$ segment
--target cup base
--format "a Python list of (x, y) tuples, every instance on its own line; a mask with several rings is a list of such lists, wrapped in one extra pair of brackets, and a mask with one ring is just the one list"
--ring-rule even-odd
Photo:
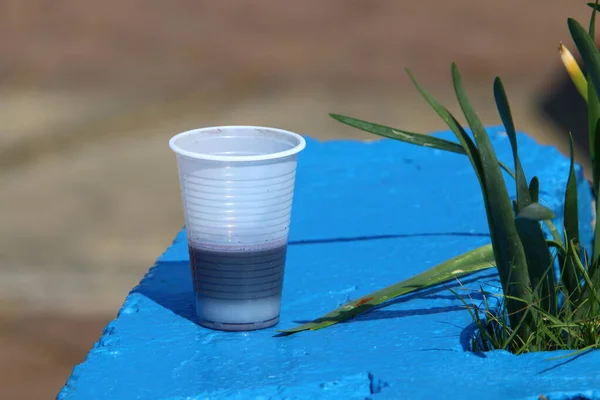
[(263, 329), (275, 326), (279, 321), (279, 316), (275, 317), (275, 318), (265, 321), (250, 323), (225, 323), (202, 320), (198, 321), (199, 325), (213, 330), (226, 331), (250, 331)]

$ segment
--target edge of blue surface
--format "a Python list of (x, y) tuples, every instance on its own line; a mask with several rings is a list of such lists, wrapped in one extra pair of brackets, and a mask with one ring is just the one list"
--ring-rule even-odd
[[(239, 334), (209, 331), (194, 324), (186, 263), (188, 259), (186, 233), (182, 230), (140, 283), (127, 298), (116, 319), (110, 323), (84, 362), (78, 365), (57, 398), (61, 400), (94, 399), (317, 399), (481, 398), (537, 399), (543, 393), (548, 400), (577, 399), (600, 399), (600, 378), (593, 373), (600, 360), (600, 353), (593, 352), (573, 360), (548, 361), (549, 357), (565, 352), (539, 353), (517, 356), (500, 351), (478, 354), (464, 350), (464, 337), (472, 327), (466, 311), (456, 311), (457, 303), (444, 288), (405, 298), (389, 306), (325, 330), (298, 334), (287, 338), (273, 338), (273, 329)], [(432, 157), (432, 151), (386, 139), (366, 143), (352, 140), (321, 142), (307, 138), (307, 149), (300, 158), (294, 206), (281, 322), (276, 329), (291, 327), (299, 320), (316, 317), (344, 302), (410, 276), (466, 250), (489, 242), (475, 178), (464, 156), (441, 154)], [(537, 145), (533, 139), (519, 132), (519, 143), (526, 175), (538, 174), (548, 204), (560, 217), (568, 160), (553, 147)], [(392, 190), (407, 179), (432, 178), (445, 173), (465, 194), (449, 193), (450, 186), (423, 179), (419, 187), (410, 188), (415, 197), (401, 200), (412, 208), (414, 222), (382, 205), (365, 210), (374, 199), (395, 194)], [(592, 197), (581, 166), (577, 166), (582, 240), (591, 244)], [(431, 210), (425, 197), (430, 192), (448, 202), (462, 201), (459, 211), (445, 219), (440, 218), (448, 210)], [(512, 165), (502, 127), (488, 127), (501, 159)], [(479, 273), (464, 285), (498, 282), (488, 273)], [(314, 200), (322, 198), (340, 213), (326, 212)], [(455, 140), (450, 132), (435, 132), (436, 136)], [(251, 355), (264, 357), (262, 363), (247, 362)], [(430, 230), (445, 223), (454, 230)], [(403, 270), (393, 267), (396, 259), (402, 259)], [(335, 188), (327, 193), (322, 186), (327, 184)], [(378, 212), (387, 217), (374, 220)], [(552, 161), (540, 166), (539, 159)], [(335, 176), (336, 184), (326, 181)]]

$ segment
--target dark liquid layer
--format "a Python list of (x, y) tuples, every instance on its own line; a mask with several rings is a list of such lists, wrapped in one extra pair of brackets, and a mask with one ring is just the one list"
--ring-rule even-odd
[(250, 300), (270, 297), (281, 294), (287, 246), (282, 246), (269, 249), (251, 251), (227, 252), (195, 248), (190, 246), (189, 250), (194, 287), (197, 294), (204, 297), (231, 300)]

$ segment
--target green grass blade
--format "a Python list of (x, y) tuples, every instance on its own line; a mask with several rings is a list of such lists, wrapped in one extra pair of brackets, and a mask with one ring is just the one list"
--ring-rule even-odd
[(494, 94), (496, 105), (507, 134), (509, 138), (513, 153), (517, 198), (517, 213), (529, 205), (532, 201), (526, 179), (518, 154), (518, 149), (517, 136), (509, 104), (504, 87), (500, 78), (496, 77), (494, 81)]
[(533, 219), (521, 218), (516, 218), (515, 224), (523, 246), (527, 263), (528, 271), (535, 299), (539, 300), (539, 305), (542, 310), (551, 314), (555, 314), (557, 307), (557, 302), (555, 286), (555, 280), (552, 267), (552, 257), (539, 222)]
[(494, 259), (492, 246), (488, 244), (455, 257), (408, 279), (356, 299), (318, 318), (313, 321), (291, 329), (277, 331), (285, 335), (293, 334), (301, 331), (322, 329), (343, 321), (365, 312), (380, 304), (384, 303), (403, 295), (432, 287), (484, 269), (493, 268)]
[[(586, 268), (581, 260), (580, 255), (576, 252), (577, 250), (575, 246), (571, 246), (571, 256), (575, 263), (576, 268), (578, 275), (582, 276), (586, 286), (586, 288), (594, 289), (595, 287), (588, 273), (587, 272)], [(586, 301), (590, 300), (594, 304), (599, 304), (600, 300), (597, 290), (590, 290), (587, 294), (589, 295), (585, 297)], [(594, 317), (598, 317), (595, 314)]]
[(528, 189), (530, 195), (531, 201), (536, 203), (539, 202), (539, 180), (535, 175), (531, 180)]
[[(578, 316), (579, 321), (591, 318), (598, 319), (598, 305), (600, 300), (597, 288), (593, 281), (593, 279), (588, 272), (581, 259), (582, 250), (578, 244), (571, 240), (570, 244), (568, 257), (572, 261), (573, 273), (578, 277), (577, 286), (570, 298), (574, 307), (573, 313)], [(583, 278), (583, 287), (580, 282), (581, 278)]]
[[(489, 347), (488, 343), (492, 343), (493, 347), (498, 344), (494, 341), (495, 337), (489, 335), (486, 329), (486, 323), (480, 317), (478, 311), (479, 311), (471, 299), (471, 304), (468, 303), (465, 298), (453, 289), (449, 288), (448, 290), (454, 295), (462, 302), (464, 307), (468, 312), (474, 322), (476, 326), (479, 331), (480, 339), (480, 344), (475, 336), (472, 340), (472, 349), (475, 351), (489, 351)], [(485, 294), (483, 294), (484, 303), (485, 301)], [(483, 290), (480, 291), (483, 293)]]
[[(330, 113), (329, 115), (334, 119), (344, 124), (379, 136), (412, 144), (435, 149), (452, 152), (458, 154), (467, 155), (461, 144), (453, 142), (447, 140), (424, 134), (411, 132), (378, 124), (346, 116), (338, 114)], [(511, 177), (515, 178), (515, 174), (508, 166), (501, 162), (499, 162), (500, 167), (508, 173)]]
[(564, 285), (566, 291), (566, 295), (571, 303), (575, 306), (580, 297), (581, 293), (580, 276), (577, 266), (578, 262), (580, 262), (578, 254), (579, 254), (579, 245), (573, 241), (569, 241), (567, 249), (567, 254), (565, 255), (561, 272), (561, 279)]
[(549, 361), (554, 361), (567, 358), (571, 358), (582, 354), (588, 352), (599, 347), (596, 345), (591, 345), (575, 351), (562, 356), (561, 356), (552, 357), (545, 360)]
[(531, 337), (531, 331), (530, 327), (532, 322), (532, 314), (535, 310), (533, 301), (527, 301), (522, 299), (522, 297), (504, 296), (505, 302), (514, 302), (521, 305), (520, 317), (515, 325), (512, 321), (509, 327), (510, 335), (505, 340), (508, 346), (508, 350), (514, 353), (519, 354), (523, 353), (529, 350), (529, 341)]
[(511, 326), (516, 327), (519, 323), (521, 327), (518, 333), (519, 338), (528, 338), (530, 326), (528, 322), (523, 320), (524, 313), (522, 304), (513, 300), (513, 298), (521, 299), (526, 304), (532, 304), (532, 294), (530, 290), (530, 282), (525, 254), (520, 238), (515, 225), (514, 215), (505, 183), (498, 165), (498, 161), (492, 145), (481, 121), (476, 114), (466, 95), (458, 69), (453, 62), (452, 69), (452, 75), (456, 94), (464, 114), (472, 130), (478, 146), (484, 178), (482, 188), (488, 199), (489, 203), (486, 209), (494, 229), (492, 240), (495, 258), (506, 300), (506, 307), (510, 318)]
[(588, 272), (594, 287), (600, 289), (600, 275), (598, 272), (600, 260), (596, 260), (598, 261), (593, 261), (590, 263), (589, 270)]
[(566, 242), (564, 247), (559, 247), (557, 250), (557, 256), (560, 269), (559, 282), (559, 286), (558, 288), (564, 296), (564, 300), (562, 308), (565, 315), (572, 313), (571, 294), (575, 291), (576, 284), (573, 279), (570, 278), (574, 276), (575, 267), (574, 269), (574, 264), (571, 259), (570, 261), (569, 250), (570, 243)]
[(553, 241), (562, 246), (563, 245), (563, 241), (561, 236), (558, 230), (555, 226), (553, 222), (550, 220), (544, 220), (543, 222), (547, 227), (552, 235)]
[[(598, 319), (598, 315), (600, 304), (600, 296), (595, 275), (597, 271), (595, 268), (586, 269), (585, 249), (582, 247), (579, 248), (579, 254), (576, 253), (577, 249), (573, 244), (569, 249), (571, 257), (574, 263), (577, 275), (583, 277), (583, 287), (574, 293), (578, 294), (572, 300), (575, 304), (574, 314), (578, 315), (580, 320)], [(596, 327), (596, 337), (599, 337), (599, 333)]]

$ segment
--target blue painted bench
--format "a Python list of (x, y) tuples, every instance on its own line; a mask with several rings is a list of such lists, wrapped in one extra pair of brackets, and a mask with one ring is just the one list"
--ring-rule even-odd
[[(516, 356), (500, 351), (478, 354), (470, 352), (468, 340), (473, 331), (472, 321), (458, 299), (445, 286), (405, 297), (386, 307), (323, 330), (275, 338), (275, 329), (287, 328), (319, 316), (345, 302), (411, 276), (453, 256), (489, 242), (484, 210), (477, 180), (466, 157), (388, 140), (367, 143), (355, 141), (318, 142), (309, 138), (305, 152), (300, 156), (285, 279), (281, 320), (275, 328), (253, 332), (227, 333), (209, 330), (194, 324), (194, 303), (185, 236), (183, 230), (127, 298), (116, 319), (110, 323), (83, 363), (77, 366), (57, 398), (61, 400), (120, 399), (200, 400), (206, 399), (537, 399), (540, 394), (550, 399), (600, 398), (600, 353), (594, 352), (569, 362), (547, 359), (561, 353), (540, 353)], [(530, 138), (520, 133), (520, 151), (527, 176), (540, 176), (541, 194), (547, 205), (560, 214), (569, 161), (554, 148), (538, 145)], [(581, 168), (577, 166), (583, 236), (591, 241), (592, 197)], [(501, 160), (512, 166), (508, 140), (500, 127), (488, 128)], [(477, 290), (480, 282), (497, 283), (494, 270), (463, 278), (462, 285)], [(454, 139), (450, 132), (439, 132), (437, 136)], [(514, 195), (514, 183), (506, 177), (510, 192)]]

